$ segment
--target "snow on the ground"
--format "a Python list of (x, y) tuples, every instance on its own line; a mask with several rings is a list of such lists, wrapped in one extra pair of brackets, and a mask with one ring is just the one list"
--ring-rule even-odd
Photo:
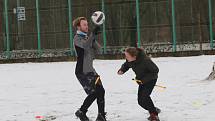
[[(35, 116), (40, 115), (53, 115), (58, 117), (55, 121), (78, 121), (74, 115), (74, 112), (78, 109), (86, 95), (74, 74), (75, 62), (61, 62), (59, 63), (37, 63), (15, 64), (8, 64), (0, 65), (0, 121), (35, 121)], [(155, 102), (156, 106), (161, 108), (162, 110), (160, 117), (162, 121), (214, 121), (215, 117), (215, 81), (203, 81), (210, 74), (215, 57), (215, 56), (198, 56), (196, 57), (176, 57), (154, 58), (153, 59), (160, 69), (158, 85), (167, 86), (167, 89), (161, 89), (156, 87), (152, 94), (152, 97)], [(106, 92), (106, 110), (108, 113), (107, 118), (108, 116), (109, 121), (147, 121), (148, 113), (139, 107), (137, 103), (137, 85), (131, 79), (135, 77), (134, 73), (130, 69), (125, 75), (121, 76), (117, 75), (116, 73), (118, 69), (125, 60), (96, 60), (94, 64), (97, 71), (101, 76)], [(95, 102), (89, 110), (88, 115), (92, 120), (95, 120), (97, 113), (97, 108)]]

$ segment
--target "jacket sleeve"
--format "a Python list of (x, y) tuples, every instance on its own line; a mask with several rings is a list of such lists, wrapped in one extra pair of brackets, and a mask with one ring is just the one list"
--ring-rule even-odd
[(129, 66), (127, 60), (124, 64), (123, 63), (120, 69), (118, 70), (121, 71), (124, 73), (128, 71), (130, 67)]
[(97, 54), (100, 53), (101, 53), (101, 46), (96, 40), (94, 41), (93, 42), (93, 48)]

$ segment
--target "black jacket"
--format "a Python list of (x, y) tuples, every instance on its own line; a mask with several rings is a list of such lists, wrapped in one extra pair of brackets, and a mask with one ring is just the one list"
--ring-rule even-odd
[(136, 60), (131, 62), (128, 62), (126, 59), (126, 62), (121, 66), (120, 70), (124, 72), (124, 73), (130, 69), (128, 68), (133, 68), (131, 69), (135, 72), (136, 76), (136, 80), (140, 80), (144, 83), (158, 78), (158, 74), (159, 70), (157, 66), (142, 50), (138, 49), (139, 53)]

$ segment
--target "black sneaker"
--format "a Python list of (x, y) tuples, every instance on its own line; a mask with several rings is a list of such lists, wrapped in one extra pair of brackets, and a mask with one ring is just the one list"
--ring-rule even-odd
[(77, 117), (78, 118), (82, 121), (90, 121), (88, 117), (86, 116), (86, 112), (84, 112), (79, 109), (79, 110), (75, 112), (75, 114)]
[(107, 121), (106, 118), (106, 113), (103, 114), (99, 113), (97, 117), (96, 121)]

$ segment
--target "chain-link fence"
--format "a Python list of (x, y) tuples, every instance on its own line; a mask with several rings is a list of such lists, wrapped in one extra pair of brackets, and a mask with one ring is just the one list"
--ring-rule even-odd
[(193, 51), (210, 50), (214, 49), (215, 31), (215, 0), (115, 0), (111, 1), (107, 0), (0, 0), (0, 52), (7, 57), (11, 57), (10, 55), (18, 51), (29, 53), (33, 51), (41, 56), (48, 50), (58, 52), (60, 51), (69, 55), (74, 55), (72, 42), (75, 32), (73, 27), (72, 29), (72, 20), (79, 16), (83, 16), (87, 17), (90, 23), (90, 27), (92, 28), (92, 24), (90, 21), (90, 17), (92, 13), (98, 10), (105, 11), (106, 19), (102, 32), (97, 38), (103, 47), (103, 54), (110, 54), (121, 53), (124, 48), (128, 46), (134, 46), (143, 47), (148, 52), (165, 52), (188, 51)]

